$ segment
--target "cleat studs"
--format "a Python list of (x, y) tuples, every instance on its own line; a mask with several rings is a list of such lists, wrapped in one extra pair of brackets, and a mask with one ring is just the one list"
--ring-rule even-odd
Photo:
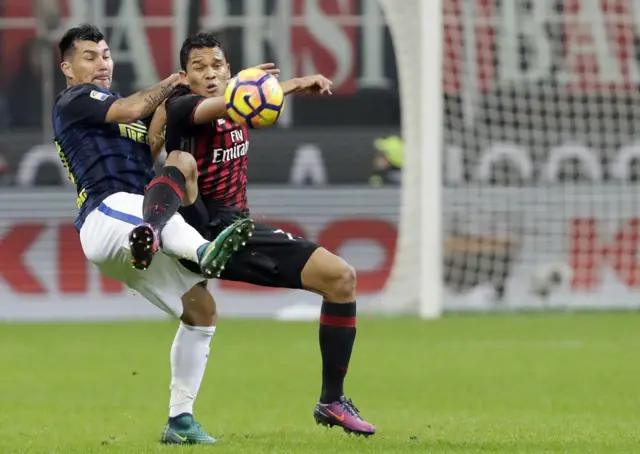
[(249, 234), (248, 232), (248, 237), (252, 237), (252, 232), (250, 232)]
[(241, 246), (245, 246), (246, 245), (246, 241), (243, 241), (241, 244)]

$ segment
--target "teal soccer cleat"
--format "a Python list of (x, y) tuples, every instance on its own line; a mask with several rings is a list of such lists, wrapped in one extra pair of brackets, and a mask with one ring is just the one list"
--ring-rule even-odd
[(185, 413), (173, 418), (170, 418), (163, 432), (161, 439), (161, 443), (166, 444), (215, 444), (217, 440), (202, 430), (201, 425), (195, 421), (191, 414)]
[(235, 252), (246, 245), (247, 240), (251, 237), (255, 228), (254, 222), (248, 218), (241, 218), (226, 228), (212, 241), (201, 246), (198, 251), (199, 264), (203, 275), (207, 278), (212, 278), (219, 277), (224, 270), (227, 262)]

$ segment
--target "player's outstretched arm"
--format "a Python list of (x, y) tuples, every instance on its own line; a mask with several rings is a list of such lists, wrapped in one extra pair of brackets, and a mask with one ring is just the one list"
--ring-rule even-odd
[(105, 123), (130, 123), (148, 117), (153, 114), (158, 107), (171, 93), (176, 86), (180, 84), (180, 78), (179, 74), (174, 74), (149, 89), (142, 90), (132, 95), (125, 98), (119, 99), (110, 106), (105, 119)]
[(331, 87), (334, 83), (332, 81), (320, 74), (316, 75), (313, 75), (290, 79), (281, 83), (281, 86), (286, 96), (293, 93), (314, 93), (331, 95)]
[(228, 118), (226, 107), (225, 97), (223, 96), (217, 97), (207, 98), (198, 103), (193, 111), (192, 118), (192, 123), (198, 125), (207, 124), (221, 118)]

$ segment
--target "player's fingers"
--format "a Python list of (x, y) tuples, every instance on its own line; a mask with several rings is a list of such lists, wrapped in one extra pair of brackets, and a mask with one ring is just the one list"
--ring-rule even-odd
[(263, 63), (255, 67), (257, 68), (265, 71), (269, 69), (275, 68), (275, 63), (271, 62), (266, 62), (268, 63)]
[(264, 63), (262, 64), (257, 66), (257, 68), (262, 70), (276, 77), (279, 77), (280, 73), (280, 69), (276, 67), (275, 63)]
[(318, 84), (320, 88), (320, 93), (323, 94), (331, 94), (331, 87), (332, 83), (329, 79), (323, 78), (319, 80)]
[(280, 73), (280, 69), (276, 67), (275, 63), (270, 62), (268, 63), (264, 63), (257, 66), (256, 67), (256, 68), (278, 77)]

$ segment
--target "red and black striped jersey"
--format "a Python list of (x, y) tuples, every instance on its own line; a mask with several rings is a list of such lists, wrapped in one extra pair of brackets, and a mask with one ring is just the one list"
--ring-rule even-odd
[(247, 180), (246, 173), (248, 158), (249, 142), (246, 128), (226, 119), (218, 119), (209, 124), (197, 125), (193, 123), (193, 114), (198, 104), (207, 98), (187, 92), (173, 94), (166, 102), (167, 118), (165, 140), (167, 154), (177, 149), (191, 153), (197, 162), (199, 175), (198, 180), (199, 191), (206, 205), (212, 205), (234, 208), (243, 211), (247, 211), (247, 201), (246, 188)]

